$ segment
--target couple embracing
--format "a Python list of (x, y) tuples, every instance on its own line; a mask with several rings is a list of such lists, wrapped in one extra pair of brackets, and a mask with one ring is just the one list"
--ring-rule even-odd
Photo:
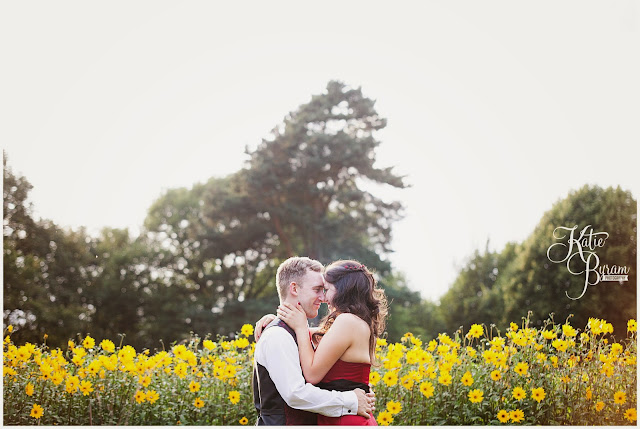
[[(383, 291), (377, 287), (374, 277), (364, 265), (352, 260), (337, 261), (324, 268), (320, 262), (304, 257), (292, 257), (283, 262), (277, 270), (276, 284), (280, 301), (276, 316), (266, 315), (256, 323), (256, 345), (254, 357), (253, 389), (255, 406), (259, 414), (257, 425), (377, 425), (373, 415), (375, 396), (369, 389), (369, 370), (374, 361), (376, 340), (383, 333), (387, 311), (387, 302)], [(319, 328), (310, 328), (306, 319), (316, 317), (322, 301), (328, 303), (329, 313), (320, 323)]]

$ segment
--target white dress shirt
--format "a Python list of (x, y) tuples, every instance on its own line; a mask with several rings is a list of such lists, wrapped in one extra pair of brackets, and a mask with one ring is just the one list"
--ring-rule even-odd
[(278, 325), (265, 330), (256, 345), (254, 357), (258, 363), (266, 368), (279, 393), (287, 404), (292, 408), (320, 414), (331, 417), (339, 417), (343, 415), (356, 415), (358, 407), (357, 395), (352, 391), (343, 392), (324, 390), (306, 382), (303, 376), (299, 358), (298, 348), (292, 336), (283, 328)]

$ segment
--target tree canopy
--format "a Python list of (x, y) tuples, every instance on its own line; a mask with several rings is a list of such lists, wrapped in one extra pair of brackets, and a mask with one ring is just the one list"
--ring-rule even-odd
[[(404, 180), (390, 169), (377, 166), (376, 150), (380, 143), (374, 134), (387, 124), (374, 109), (375, 101), (364, 96), (360, 88), (352, 88), (333, 80), (323, 92), (288, 114), (254, 150), (246, 149), (246, 167), (226, 177), (214, 177), (191, 187), (168, 190), (150, 206), (141, 236), (131, 237), (127, 230), (105, 228), (99, 237), (89, 237), (84, 230), (62, 230), (49, 221), (33, 221), (27, 203), (29, 183), (5, 166), (5, 323), (14, 323), (25, 340), (36, 341), (47, 331), (50, 343), (61, 344), (76, 333), (90, 333), (108, 338), (125, 333), (129, 344), (150, 347), (184, 338), (192, 331), (204, 336), (209, 333), (229, 335), (244, 323), (251, 323), (277, 306), (275, 271), (282, 260), (294, 255), (305, 255), (327, 263), (340, 258), (360, 259), (383, 279), (392, 279), (392, 269), (385, 256), (390, 250), (392, 224), (402, 216), (402, 205), (396, 201), (384, 201), (365, 189), (368, 182), (404, 189)], [(398, 286), (400, 295), (408, 293)], [(397, 282), (387, 281), (392, 289)]]
[[(510, 243), (500, 252), (491, 252), (487, 249), (482, 253), (476, 252), (462, 270), (453, 285), (441, 299), (442, 314), (448, 330), (453, 331), (463, 325), (467, 328), (473, 323), (495, 323), (503, 327), (513, 321), (518, 323), (529, 311), (533, 312), (532, 322), (539, 326), (552, 312), (556, 321), (561, 322), (573, 315), (569, 322), (578, 327), (584, 327), (590, 318), (600, 318), (612, 323), (617, 332), (626, 332), (627, 319), (636, 318), (637, 291), (636, 274), (637, 227), (637, 203), (630, 192), (617, 188), (604, 189), (598, 186), (584, 186), (556, 203), (542, 218), (531, 235), (523, 243)], [(589, 226), (596, 232), (605, 232), (609, 235), (604, 245), (595, 250), (601, 266), (627, 266), (630, 270), (627, 281), (600, 282), (585, 289), (585, 273), (576, 275), (570, 273), (565, 263), (553, 263), (547, 253), (550, 246), (560, 241), (567, 245), (568, 233), (564, 241), (554, 238), (554, 230), (561, 226), (572, 228), (577, 225), (578, 232)], [(586, 270), (584, 263), (577, 254), (571, 264), (572, 271), (576, 273)], [(591, 275), (590, 282), (595, 283), (595, 275)], [(561, 256), (551, 255), (554, 260), (559, 260)], [(566, 253), (568, 248), (557, 246)]]

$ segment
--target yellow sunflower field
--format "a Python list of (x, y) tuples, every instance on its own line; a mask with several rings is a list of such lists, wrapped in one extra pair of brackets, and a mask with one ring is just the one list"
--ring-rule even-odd
[[(502, 332), (495, 326), (472, 325), (468, 330), (459, 330), (451, 337), (444, 333), (427, 343), (407, 332), (398, 344), (379, 339), (375, 350), (378, 364), (372, 367), (370, 379), (377, 397), (375, 418), (382, 425), (636, 425), (637, 377), (637, 321), (629, 319), (626, 333), (614, 335), (612, 325), (603, 320), (592, 318), (584, 329), (547, 320), (542, 328), (530, 328), (525, 317), (520, 325), (513, 323)], [(193, 336), (190, 341), (153, 354), (107, 340), (98, 341), (90, 336), (69, 341), (66, 350), (48, 348), (46, 343), (15, 345), (11, 339), (12, 326), (8, 326), (3, 335), (4, 424), (37, 425), (254, 425), (256, 416), (251, 393), (251, 372), (254, 347), (252, 325), (243, 325), (235, 339), (219, 338), (214, 341)]]

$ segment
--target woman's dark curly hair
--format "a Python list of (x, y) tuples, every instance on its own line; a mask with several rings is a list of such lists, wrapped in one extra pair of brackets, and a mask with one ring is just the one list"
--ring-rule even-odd
[(383, 334), (385, 327), (385, 322), (388, 312), (387, 300), (383, 290), (376, 287), (377, 283), (373, 275), (364, 265), (352, 260), (339, 260), (326, 267), (324, 274), (325, 280), (335, 286), (336, 292), (332, 301), (333, 311), (320, 321), (320, 329), (313, 335), (313, 339), (317, 341), (327, 332), (339, 314), (344, 313), (350, 313), (359, 317), (369, 325), (371, 333), (369, 343), (369, 350), (372, 361), (374, 363), (376, 340)]

